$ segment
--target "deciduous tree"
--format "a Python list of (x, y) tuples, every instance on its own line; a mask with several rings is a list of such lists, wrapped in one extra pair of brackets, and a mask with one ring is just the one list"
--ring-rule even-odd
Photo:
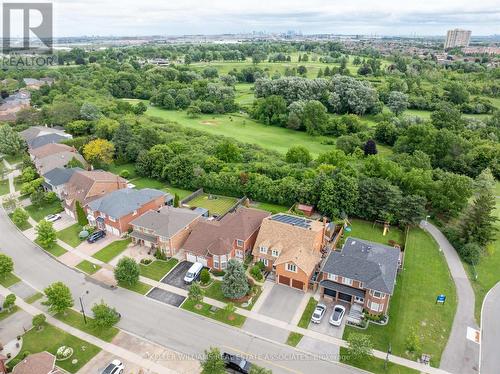
[(128, 257), (124, 257), (119, 260), (117, 265), (114, 270), (115, 279), (120, 283), (130, 286), (132, 286), (138, 283), (140, 274), (140, 267), (133, 258)]
[(86, 144), (83, 149), (83, 153), (86, 160), (90, 163), (96, 166), (101, 166), (108, 165), (112, 163), (115, 150), (114, 144), (104, 139), (95, 139)]
[(37, 237), (36, 242), (43, 248), (47, 249), (53, 247), (57, 240), (57, 235), (52, 223), (45, 220), (41, 220), (36, 227)]
[(65, 313), (68, 308), (71, 308), (74, 304), (70, 289), (62, 282), (56, 282), (45, 288), (44, 293), (47, 298), (48, 299), (41, 304), (48, 306), (50, 312), (57, 313)]

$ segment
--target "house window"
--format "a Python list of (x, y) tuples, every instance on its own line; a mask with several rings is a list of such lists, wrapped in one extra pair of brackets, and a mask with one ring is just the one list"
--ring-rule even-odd
[(356, 296), (355, 295), (354, 300), (355, 302), (360, 303), (364, 303), (364, 298)]
[(259, 261), (261, 262), (266, 266), (268, 266), (268, 259), (264, 258), (260, 258)]
[(363, 288), (364, 286), (363, 282), (359, 282), (359, 288)]
[(116, 219), (113, 217), (109, 216), (109, 220), (112, 222), (116, 222)]
[(328, 280), (334, 281), (337, 282), (338, 280), (338, 276), (330, 273), (328, 273), (327, 278), (328, 276)]
[(259, 249), (260, 253), (265, 254), (267, 254), (268, 250), (267, 247), (262, 246), (261, 245)]
[(379, 304), (374, 302), (370, 302), (370, 309), (373, 311), (378, 312), (380, 307), (380, 305)]
[(214, 268), (220, 269), (219, 268), (219, 256), (213, 256), (213, 260)]
[(384, 304), (380, 304), (379, 307), (379, 312), (383, 311), (384, 307)]
[(272, 251), (272, 256), (274, 257), (278, 257), (279, 255), (279, 251), (274, 249)]
[(243, 251), (241, 250), (236, 250), (236, 257), (241, 258), (243, 257)]
[(343, 284), (351, 286), (353, 282), (352, 279), (344, 277), (343, 280)]
[(168, 240), (168, 238), (161, 236), (160, 239), (160, 241), (165, 242), (169, 241)]
[(227, 265), (227, 261), (222, 261), (221, 264), (221, 269), (226, 269)]
[(236, 242), (238, 247), (243, 247), (244, 243), (244, 241), (239, 239), (237, 239)]
[(286, 269), (288, 270), (286, 271), (293, 272), (297, 272), (297, 267), (296, 265), (291, 263), (287, 263)]
[(380, 292), (376, 291), (372, 291), (371, 293), (373, 297), (378, 298), (382, 298), (383, 294)]

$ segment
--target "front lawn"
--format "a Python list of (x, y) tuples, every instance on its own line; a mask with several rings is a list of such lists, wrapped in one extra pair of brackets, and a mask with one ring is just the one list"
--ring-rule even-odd
[(404, 244), (404, 233), (396, 226), (391, 226), (388, 233), (383, 237), (383, 225), (379, 224), (375, 224), (372, 222), (356, 219), (351, 219), (351, 232), (344, 232), (344, 237), (346, 238), (350, 236), (369, 241), (376, 242), (387, 245), (389, 245), (389, 241), (392, 240), (400, 244)]
[(307, 305), (298, 323), (299, 327), (307, 329), (313, 313), (316, 306), (318, 302), (312, 297), (309, 300)]
[(296, 347), (301, 340), (303, 336), (302, 334), (294, 332), (290, 332), (286, 342), (286, 344), (291, 346)]
[[(62, 313), (56, 314), (54, 317), (61, 321), (82, 331), (89, 334), (94, 336), (104, 341), (111, 342), (115, 336), (119, 333), (119, 328), (113, 327), (107, 329), (103, 329), (92, 326), (93, 319), (87, 316), (87, 323), (85, 324), (82, 314), (74, 310), (70, 309), (66, 311), (66, 316)], [(91, 305), (87, 307), (90, 309)]]
[[(32, 228), (32, 225), (27, 221), (23, 224), (19, 225), (13, 221), (12, 221), (16, 226), (17, 227), (22, 231), (28, 230), (28, 229)], [(9, 213), (8, 215), (11, 220), (12, 220), (13, 213)]]
[(59, 257), (68, 252), (65, 249), (59, 245), (60, 244), (55, 243), (50, 247), (45, 247), (40, 244), (36, 239), (35, 242), (35, 243), (39, 245), (42, 249), (56, 257)]
[(8, 194), (10, 191), (8, 179), (4, 179), (6, 180), (0, 180), (0, 196), (2, 196)]
[(100, 348), (69, 334), (64, 331), (49, 324), (44, 324), (43, 329), (39, 331), (35, 328), (31, 329), (23, 335), (23, 345), (20, 353), (13, 360), (9, 362), (9, 367), (13, 367), (22, 360), (22, 356), (24, 352), (36, 353), (46, 351), (54, 355), (56, 355), (58, 349), (62, 346), (70, 347), (74, 350), (71, 358), (61, 361), (57, 361), (57, 366), (71, 373), (75, 373), (79, 370), (97, 354), (100, 352)]
[(226, 303), (233, 302), (235, 306), (239, 307), (244, 309), (251, 310), (253, 306), (262, 292), (262, 288), (260, 286), (254, 285), (255, 294), (252, 296), (252, 300), (251, 304), (245, 307), (241, 305), (244, 303), (238, 303), (224, 297), (221, 287), (222, 282), (217, 280), (213, 280), (211, 284), (208, 288), (204, 289), (204, 295), (209, 298), (217, 300)]
[(0, 285), (1, 285), (6, 288), (8, 288), (13, 285), (21, 281), (18, 277), (11, 273), (10, 273), (5, 276), (6, 277), (0, 278)]
[(85, 260), (76, 265), (76, 267), (81, 270), (90, 275), (94, 274), (96, 272), (101, 269), (101, 266), (94, 264), (89, 261)]
[(397, 374), (418, 374), (419, 371), (392, 363), (387, 363), (387, 367), (385, 367), (385, 360), (377, 358), (372, 356), (368, 358), (364, 359), (349, 359), (349, 352), (347, 348), (340, 347), (340, 362), (352, 366), (365, 370), (372, 373)]
[(236, 198), (221, 196), (217, 195), (201, 194), (193, 199), (186, 204), (192, 207), (199, 207), (203, 208), (208, 209), (210, 215), (215, 215), (220, 216), (224, 214), (237, 202)]
[[(201, 303), (187, 299), (186, 299), (181, 306), (181, 308), (195, 313), (227, 324), (236, 327), (240, 327), (245, 323), (246, 317), (236, 313), (231, 314), (232, 319), (227, 316), (226, 312), (222, 309), (218, 308), (213, 312), (211, 311), (212, 305), (202, 302)], [(200, 309), (196, 308), (197, 304), (201, 305)]]
[(158, 281), (162, 279), (179, 261), (176, 259), (172, 258), (167, 261), (158, 260), (154, 261), (148, 265), (140, 264), (140, 274), (145, 277)]
[(32, 304), (40, 299), (44, 297), (44, 295), (40, 292), (36, 292), (36, 293), (24, 299), (28, 304)]
[[(438, 368), (442, 353), (447, 343), (456, 309), (456, 299), (455, 286), (450, 274), (445, 260), (436, 243), (430, 235), (418, 228), (412, 228), (409, 233), (406, 245), (404, 265), (404, 270), (398, 277), (394, 294), (390, 300), (389, 321), (386, 326), (380, 326), (370, 323), (366, 331), (347, 326), (344, 333), (344, 340), (352, 332), (362, 332), (371, 336), (375, 349), (386, 351), (390, 343), (393, 354), (413, 360), (422, 353), (431, 354), (431, 365)], [(412, 329), (416, 332), (420, 340), (421, 351), (416, 354), (410, 354), (407, 350), (405, 342)], [(435, 303), (438, 294), (445, 294), (447, 298), (445, 305)]]
[(64, 229), (58, 232), (57, 233), (57, 237), (64, 242), (74, 248), (78, 246), (82, 241), (79, 237), (79, 233), (82, 231), (82, 227), (77, 223), (75, 223), (75, 224)]
[(101, 261), (106, 263), (108, 262), (121, 253), (125, 250), (131, 241), (129, 237), (128, 239), (114, 241), (94, 254), (93, 257)]
[(1, 321), (7, 318), (16, 313), (19, 309), (20, 308), (16, 305), (14, 305), (9, 312), (8, 309), (4, 309), (1, 311), (0, 312), (0, 321)]
[(47, 215), (52, 214), (60, 213), (64, 210), (62, 206), (60, 200), (50, 204), (45, 204), (38, 207), (31, 205), (25, 208), (29, 215), (37, 222), (45, 218)]
[(149, 285), (139, 281), (135, 285), (131, 286), (128, 285), (123, 283), (118, 283), (118, 286), (140, 294), (144, 295), (148, 293), (148, 291), (153, 287)]

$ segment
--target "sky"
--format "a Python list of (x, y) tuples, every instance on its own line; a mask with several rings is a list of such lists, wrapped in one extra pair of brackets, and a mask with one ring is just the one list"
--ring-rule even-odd
[(444, 35), (449, 28), (463, 28), (472, 30), (472, 35), (485, 35), (500, 34), (500, 0), (422, 0), (418, 1), (392, 0), (266, 0), (122, 0), (54, 0), (55, 36), (66, 36), (98, 35), (102, 36), (171, 35), (236, 33), (258, 31), (275, 32), (300, 31), (305, 34), (322, 33), (348, 34), (403, 35)]

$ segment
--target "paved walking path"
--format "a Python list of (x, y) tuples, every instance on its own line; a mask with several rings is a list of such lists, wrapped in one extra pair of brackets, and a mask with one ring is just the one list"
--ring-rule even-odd
[(478, 329), (474, 316), (475, 298), (473, 290), (462, 263), (456, 251), (439, 229), (430, 223), (422, 221), (420, 226), (430, 233), (436, 241), (443, 252), (456, 287), (458, 302), (457, 310), (454, 319), (451, 333), (441, 359), (440, 368), (455, 374), (466, 374), (477, 373), (479, 368), (479, 345), (471, 340), (467, 339), (467, 327)]
[(500, 320), (498, 316), (500, 309), (500, 281), (489, 291), (484, 300), (483, 303), (481, 315), (481, 332), (480, 367), (480, 374), (496, 374), (499, 372), (500, 364), (499, 346), (500, 340)]

